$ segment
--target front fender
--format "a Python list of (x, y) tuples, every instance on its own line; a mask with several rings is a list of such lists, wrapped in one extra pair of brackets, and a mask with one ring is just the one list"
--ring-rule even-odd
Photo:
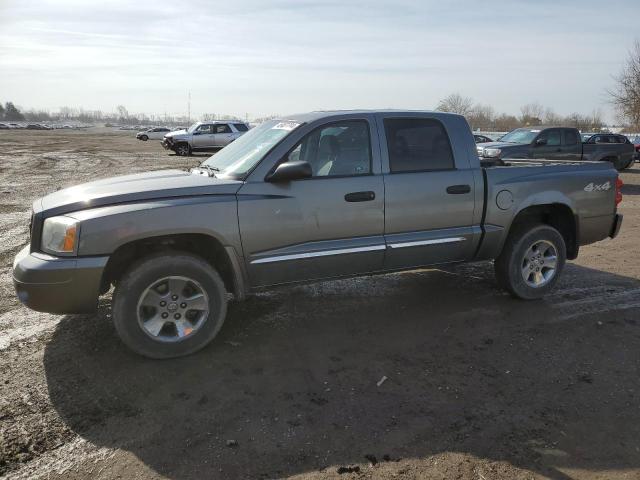
[(68, 215), (80, 221), (80, 237), (78, 249), (78, 256), (90, 256), (109, 255), (122, 245), (141, 239), (160, 236), (180, 234), (205, 234), (215, 238), (224, 246), (231, 246), (238, 252), (242, 252), (237, 219), (237, 203), (235, 195), (224, 194), (195, 197), (183, 197), (109, 206), (69, 213)]

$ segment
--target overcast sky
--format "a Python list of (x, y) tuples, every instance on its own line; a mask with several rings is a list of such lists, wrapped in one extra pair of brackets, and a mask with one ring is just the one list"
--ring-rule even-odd
[(605, 90), (612, 85), (611, 75), (619, 71), (636, 36), (640, 39), (640, 0), (473, 1), (439, 0), (317, 0), (158, 1), (54, 1), (0, 0), (0, 101), (12, 100), (20, 106), (57, 110), (61, 105), (113, 111), (121, 103), (131, 112), (185, 114), (190, 90), (192, 116), (210, 112), (255, 116), (322, 109), (387, 108), (433, 109), (440, 98), (455, 91), (505, 112), (517, 114), (522, 104), (537, 101), (561, 114), (588, 113), (598, 107), (612, 120)]

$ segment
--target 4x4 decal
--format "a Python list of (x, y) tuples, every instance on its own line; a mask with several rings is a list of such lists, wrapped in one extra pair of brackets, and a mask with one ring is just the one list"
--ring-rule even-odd
[(608, 181), (603, 184), (599, 184), (590, 183), (584, 187), (584, 191), (588, 192), (601, 191), (606, 191), (611, 189), (611, 183)]

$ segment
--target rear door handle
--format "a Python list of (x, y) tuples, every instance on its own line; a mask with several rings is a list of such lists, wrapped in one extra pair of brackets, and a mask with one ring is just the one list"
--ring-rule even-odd
[(372, 191), (364, 191), (362, 192), (357, 192), (347, 193), (344, 197), (345, 201), (350, 202), (356, 202), (371, 201), (375, 199), (375, 193)]
[(470, 193), (471, 189), (470, 185), (453, 185), (446, 188), (446, 192), (449, 194), (465, 194)]

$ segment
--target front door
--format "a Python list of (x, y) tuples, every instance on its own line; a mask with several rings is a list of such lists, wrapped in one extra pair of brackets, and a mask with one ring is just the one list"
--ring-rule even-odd
[(447, 132), (439, 120), (432, 118), (383, 118), (389, 173), (385, 174), (385, 239), (388, 248), (385, 261), (385, 269), (399, 269), (466, 260), (473, 256), (480, 228), (473, 225), (475, 203), (474, 196), (474, 176), (465, 159), (455, 159)]
[(562, 150), (562, 137), (560, 129), (547, 129), (538, 135), (532, 146), (532, 157), (536, 159), (562, 159), (563, 155)]
[(192, 142), (192, 147), (195, 149), (205, 149), (210, 147), (214, 145), (215, 137), (213, 129), (214, 126), (210, 124), (204, 124), (197, 127), (193, 133)]
[(262, 178), (245, 184), (238, 193), (238, 214), (245, 261), (252, 285), (260, 286), (370, 272), (382, 269), (385, 249), (383, 234), (384, 224), (384, 186), (379, 167), (373, 169), (373, 162), (379, 163), (378, 149), (373, 149), (371, 140), (375, 133), (369, 121), (363, 119), (340, 121), (323, 125), (306, 134), (285, 157), (285, 161), (307, 161), (311, 166), (313, 174), (312, 178), (279, 183), (264, 182)]

